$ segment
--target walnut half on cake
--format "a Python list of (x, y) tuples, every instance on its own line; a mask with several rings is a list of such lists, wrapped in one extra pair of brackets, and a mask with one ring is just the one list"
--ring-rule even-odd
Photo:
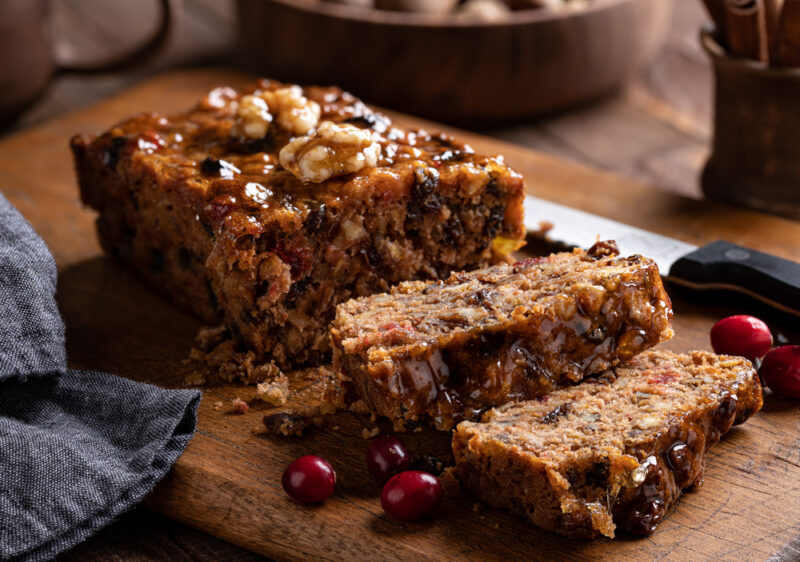
[(762, 394), (759, 376), (748, 359), (699, 352), (683, 355), (649, 350), (597, 381), (585, 381), (576, 387), (554, 391), (537, 400), (509, 404), (486, 413), (480, 423), (461, 422), (451, 441), (461, 484), (490, 506), (512, 508), (541, 528), (576, 537), (614, 536), (617, 528), (638, 536), (651, 533), (684, 489), (702, 484), (706, 452), (735, 424), (742, 423), (762, 407)]
[(99, 212), (97, 224), (102, 247), (176, 302), (212, 323), (222, 319), (236, 338), (285, 369), (322, 361), (331, 355), (327, 327), (339, 302), (387, 289), (401, 280), (445, 278), (451, 271), (481, 267), (504, 258), (524, 236), (522, 205), (524, 188), (522, 178), (498, 158), (483, 156), (448, 136), (400, 128), (352, 96), (336, 88), (290, 86), (263, 79), (241, 93), (225, 87), (213, 90), (190, 111), (170, 118), (146, 113), (121, 122), (98, 137), (76, 136), (71, 142), (83, 202)]

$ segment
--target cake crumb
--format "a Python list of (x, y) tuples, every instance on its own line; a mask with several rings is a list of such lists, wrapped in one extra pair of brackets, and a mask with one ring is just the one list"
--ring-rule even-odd
[(223, 324), (218, 326), (205, 326), (200, 328), (195, 337), (196, 343), (200, 349), (193, 349), (192, 352), (201, 352), (201, 350), (208, 349), (217, 345), (226, 339), (227, 329)]
[(462, 495), (461, 486), (456, 471), (455, 467), (449, 467), (444, 469), (444, 470), (439, 477), (443, 493), (444, 496), (451, 499), (461, 499)]
[(264, 416), (263, 423), (266, 429), (267, 433), (286, 436), (302, 436), (304, 429), (310, 425), (311, 421), (303, 417), (284, 412), (277, 412), (279, 413), (269, 414)]
[(198, 371), (190, 376), (197, 385), (211, 383), (240, 381), (249, 384), (274, 381), (284, 376), (272, 359), (260, 356), (251, 350), (243, 351), (238, 351), (234, 339), (224, 326), (201, 328), (195, 336), (196, 347), (191, 350), (187, 359), (184, 363), (194, 364)]
[(250, 429), (253, 434), (257, 434), (261, 432), (262, 430), (263, 429), (259, 426), (254, 426)]
[(337, 410), (337, 405), (333, 403), (327, 402), (322, 402), (319, 407), (320, 414), (325, 415), (330, 415), (334, 414)]
[(484, 508), (483, 504), (477, 502), (473, 504), (473, 506), (472, 511), (477, 514), (481, 513), (482, 512)]
[(272, 381), (257, 384), (257, 394), (259, 398), (268, 404), (274, 406), (284, 405), (287, 402), (289, 393), (289, 380), (282, 372)]
[(372, 438), (376, 436), (380, 433), (380, 429), (378, 427), (374, 427), (370, 429), (364, 428), (362, 431), (362, 438), (367, 439), (368, 439)]
[(206, 377), (202, 373), (198, 372), (192, 372), (186, 376), (185, 381), (186, 385), (191, 386), (203, 386), (206, 382)]
[(346, 408), (350, 411), (357, 414), (361, 414), (366, 415), (370, 413), (369, 407), (368, 407), (363, 399), (358, 399), (352, 403)]
[(435, 456), (431, 455), (423, 455), (416, 458), (411, 464), (411, 470), (417, 470), (429, 473), (435, 476), (441, 476), (446, 465), (442, 460)]
[(496, 530), (498, 530), (500, 526), (499, 522), (497, 523), (495, 523), (493, 527)]
[(238, 397), (236, 397), (231, 401), (233, 408), (234, 412), (237, 413), (243, 414), (249, 411), (250, 407), (245, 401)]
[(214, 404), (214, 410), (217, 411), (221, 410), (224, 404), (220, 401), (216, 401)]

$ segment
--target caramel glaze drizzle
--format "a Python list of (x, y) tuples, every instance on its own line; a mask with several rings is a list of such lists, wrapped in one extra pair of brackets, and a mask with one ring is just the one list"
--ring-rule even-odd
[(755, 384), (749, 389), (737, 388), (732, 392), (726, 390), (721, 393), (717, 404), (671, 427), (664, 432), (649, 451), (636, 450), (631, 452), (644, 465), (649, 466), (644, 480), (638, 487), (624, 489), (611, 509), (615, 524), (622, 530), (633, 535), (642, 536), (651, 534), (683, 490), (702, 485), (707, 451), (734, 425), (742, 423), (760, 409), (762, 401), (760, 384)]
[[(610, 292), (602, 309), (615, 312), (593, 316), (579, 313), (568, 320), (541, 319), (521, 328), (519, 334), (502, 332), (471, 337), (461, 345), (453, 345), (444, 350), (430, 343), (424, 353), (395, 360), (394, 376), (374, 380), (375, 384), (383, 387), (380, 394), (395, 399), (402, 409), (404, 419), (422, 423), (429, 418), (437, 429), (448, 430), (462, 420), (475, 420), (488, 408), (509, 402), (541, 397), (557, 387), (579, 381), (584, 373), (600, 372), (659, 342), (660, 332), (653, 330), (647, 331), (636, 325), (628, 325), (616, 311), (641, 291), (639, 287), (625, 287), (618, 296)], [(541, 341), (563, 341), (564, 354), (543, 353)], [(654, 318), (671, 305), (656, 298), (654, 302), (647, 303)], [(563, 360), (561, 355), (570, 356), (570, 361)], [(385, 410), (376, 406), (376, 412)]]

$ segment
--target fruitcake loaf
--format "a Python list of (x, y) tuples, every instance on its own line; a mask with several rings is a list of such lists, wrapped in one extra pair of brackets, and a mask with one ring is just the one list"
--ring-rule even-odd
[(538, 399), (511, 404), (487, 412), (480, 423), (462, 422), (454, 433), (452, 444), (459, 477), (465, 487), (489, 506), (514, 509), (541, 528), (576, 537), (614, 536), (616, 528), (638, 536), (651, 533), (684, 489), (702, 484), (706, 453), (733, 424), (741, 423), (757, 412), (762, 404), (761, 384), (752, 364), (746, 359), (703, 352), (680, 355), (650, 350), (597, 380), (585, 381), (576, 387), (556, 390)]
[(455, 273), (442, 282), (404, 282), (388, 293), (352, 300), (339, 306), (331, 328), (335, 367), (344, 372), (373, 411), (394, 421), (396, 429), (427, 422), (444, 431), (462, 419), (473, 419), (488, 407), (539, 396), (558, 386), (577, 382), (587, 375), (603, 371), (671, 337), (671, 305), (654, 262), (641, 256), (619, 257), (613, 242), (600, 242), (588, 252), (579, 250), (463, 273)]
[(386, 289), (401, 280), (441, 278), (453, 271), (484, 266), (503, 258), (525, 237), (522, 220), (523, 180), (498, 157), (483, 156), (446, 135), (403, 129), (338, 88), (297, 87), (263, 79), (241, 93), (225, 87), (212, 90), (191, 111), (171, 117), (146, 113), (121, 122), (100, 136), (75, 136), (71, 142), (83, 202), (99, 212), (97, 226), (103, 249), (131, 267), (140, 277), (210, 323), (222, 319), (238, 340), (257, 352), (269, 355), (281, 369), (319, 362), (331, 356), (327, 328), (338, 302)]

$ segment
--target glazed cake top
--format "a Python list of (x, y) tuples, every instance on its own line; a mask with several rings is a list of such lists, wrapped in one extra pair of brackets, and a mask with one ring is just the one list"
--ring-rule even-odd
[[(447, 136), (397, 127), (389, 118), (368, 108), (362, 101), (336, 87), (300, 87), (262, 79), (240, 92), (227, 87), (214, 88), (190, 111), (168, 118), (150, 112), (125, 120), (97, 138), (75, 137), (72, 144), (89, 146), (110, 170), (153, 178), (160, 189), (177, 190), (197, 206), (198, 218), (216, 225), (229, 215), (243, 215), (239, 218), (256, 226), (264, 212), (285, 215), (286, 222), (303, 221), (321, 205), (372, 205), (373, 200), (416, 199), (424, 206), (431, 191), (456, 193), (469, 199), (485, 192), (497, 195), (504, 192), (520, 193), (523, 189), (521, 177), (505, 165), (502, 158), (476, 155), (472, 148)], [(521, 204), (506, 210), (503, 236), (521, 239)]]

